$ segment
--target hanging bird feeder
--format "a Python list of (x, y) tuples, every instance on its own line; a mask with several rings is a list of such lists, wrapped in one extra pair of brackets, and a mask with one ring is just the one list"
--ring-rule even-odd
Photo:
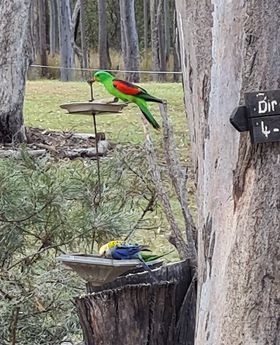
[[(57, 260), (63, 264), (77, 273), (81, 278), (95, 286), (100, 286), (104, 284), (112, 281), (119, 276), (127, 272), (134, 270), (135, 268), (142, 267), (141, 263), (138, 259), (132, 260), (116, 260), (100, 257), (99, 255), (83, 254), (66, 254), (58, 257), (57, 256)], [(150, 266), (158, 265), (163, 262), (160, 260), (156, 260), (146, 263)]]
[(90, 93), (91, 97), (88, 102), (74, 102), (62, 104), (59, 106), (63, 109), (67, 110), (69, 114), (78, 115), (88, 115), (92, 116), (93, 120), (93, 126), (95, 138), (95, 144), (97, 167), (98, 178), (99, 194), (99, 198), (101, 195), (101, 185), (100, 170), (99, 147), (98, 148), (99, 139), (97, 131), (96, 115), (117, 114), (121, 114), (123, 108), (128, 105), (124, 103), (114, 103), (106, 101), (98, 101), (94, 100), (93, 84), (93, 80), (89, 79), (88, 83), (90, 87)]

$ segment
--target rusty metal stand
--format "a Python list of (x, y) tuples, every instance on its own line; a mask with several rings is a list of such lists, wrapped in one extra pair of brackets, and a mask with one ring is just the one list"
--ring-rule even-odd
[(98, 187), (99, 201), (101, 198), (101, 183), (100, 166), (100, 159), (99, 155), (98, 146), (99, 139), (97, 133), (96, 116), (95, 112), (92, 113), (93, 119), (93, 124), (95, 139), (96, 156), (97, 166), (98, 183)]
[[(98, 147), (99, 138), (97, 134), (96, 116), (96, 112), (92, 112), (93, 120), (93, 124), (95, 139), (96, 158), (97, 162), (97, 168), (98, 182), (98, 186), (99, 202), (101, 198), (101, 184), (100, 165), (100, 161)], [(94, 80), (92, 79), (87, 80), (87, 81), (90, 87), (90, 93), (91, 97), (90, 102), (92, 102), (94, 101), (93, 84)]]

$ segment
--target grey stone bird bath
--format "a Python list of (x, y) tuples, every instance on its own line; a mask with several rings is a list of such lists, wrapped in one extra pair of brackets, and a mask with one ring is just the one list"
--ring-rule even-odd
[[(98, 255), (84, 254), (65, 254), (57, 257), (57, 261), (61, 262), (64, 265), (76, 272), (81, 278), (95, 286), (100, 286), (104, 284), (112, 281), (116, 278), (124, 273), (134, 269), (142, 266), (139, 260), (116, 260), (104, 258)], [(148, 263), (149, 265), (153, 265), (157, 264), (161, 262), (160, 260), (155, 260)]]

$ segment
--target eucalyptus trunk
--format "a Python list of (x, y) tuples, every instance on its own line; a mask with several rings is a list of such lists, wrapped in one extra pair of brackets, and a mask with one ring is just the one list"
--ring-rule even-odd
[(99, 56), (99, 65), (100, 69), (106, 69), (110, 68), (109, 48), (108, 45), (107, 25), (106, 20), (106, 2), (103, 0), (98, 0), (98, 24), (99, 32), (98, 36)]
[(124, 63), (124, 69), (131, 72), (126, 73), (126, 79), (130, 81), (137, 82), (139, 81), (139, 63), (140, 57), (139, 53), (138, 36), (136, 25), (134, 0), (120, 0), (120, 9), (121, 27), (122, 51)]
[(56, 1), (54, 0), (48, 0), (49, 18), (49, 46), (50, 56), (54, 57), (55, 54), (57, 50), (58, 42), (58, 25), (57, 10)]
[(144, 23), (144, 51), (145, 63), (148, 57), (148, 0), (143, 0), (143, 13), (144, 19), (143, 17)]
[[(47, 66), (48, 62), (47, 47), (46, 20), (47, 15), (46, 8), (46, 0), (38, 0), (38, 4), (39, 24), (39, 42), (40, 48), (39, 46), (40, 58), (40, 64), (43, 66)], [(47, 68), (43, 67), (41, 69), (41, 77), (46, 77), (48, 73), (48, 72)]]
[(0, 92), (0, 143), (13, 142), (21, 142), (26, 140), (25, 131), (23, 125), (23, 105), (27, 70), (30, 60), (30, 47), (29, 43), (30, 31), (30, 20), (31, 0), (2, 0), (0, 3), (0, 11), (1, 15), (0, 26)]
[(59, 17), (59, 32), (60, 54), (60, 79), (63, 81), (68, 81), (73, 80), (74, 57), (74, 53), (71, 41), (72, 37), (71, 32), (71, 22), (72, 20), (71, 15), (71, 11), (70, 0), (57, 0), (57, 4)]
[(280, 60), (280, 28), (278, 24), (280, 20), (279, 0), (212, 0), (201, 0), (189, 1), (177, 0), (178, 24), (181, 42), (181, 56), (184, 84), (186, 109), (192, 144), (197, 187), (198, 215), (198, 294), (196, 340), (197, 345), (261, 344), (274, 345), (279, 341), (279, 319), (280, 315), (279, 300), (279, 270), (280, 198), (280, 142), (252, 145), (248, 133), (240, 135), (230, 124), (229, 117), (235, 107), (244, 102), (244, 92), (279, 88)]
[[(81, 38), (81, 42), (82, 60), (82, 68), (88, 68), (87, 53), (86, 35), (85, 28), (86, 19), (85, 6), (86, 5), (85, 0), (80, 0), (80, 24)], [(83, 76), (85, 77), (86, 73), (83, 72)]]
[[(152, 64), (152, 71), (156, 72), (160, 71), (160, 60), (159, 51), (160, 41), (159, 36), (158, 15), (158, 10), (157, 12), (158, 4), (159, 0), (150, 0), (150, 16), (151, 38), (151, 42)], [(159, 78), (159, 73), (154, 73), (153, 74), (153, 80), (158, 82)]]

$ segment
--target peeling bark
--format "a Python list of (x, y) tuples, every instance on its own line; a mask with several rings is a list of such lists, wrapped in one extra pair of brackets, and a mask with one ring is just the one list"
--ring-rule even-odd
[(74, 54), (73, 49), (71, 43), (71, 11), (70, 0), (57, 0), (58, 13), (59, 17), (59, 32), (60, 54), (60, 68), (61, 66), (60, 75), (60, 79), (63, 81), (68, 81), (73, 80), (73, 72), (72, 68), (74, 67)]
[(199, 289), (198, 294), (196, 344), (215, 345), (224, 344), (276, 344), (279, 337), (279, 283), (279, 275), (276, 274), (279, 255), (280, 206), (280, 143), (251, 145), (248, 134), (240, 134), (229, 124), (229, 117), (233, 109), (243, 101), (244, 92), (279, 88), (280, 61), (279, 28), (280, 13), (279, 2), (275, 0), (238, 0), (234, 1), (208, 0), (184, 1), (176, 0), (181, 48), (181, 55), (184, 83), (186, 111), (188, 115), (197, 183), (198, 219), (199, 236), (198, 241), (198, 277)]
[(124, 66), (125, 70), (130, 71), (135, 71), (130, 73), (126, 73), (126, 79), (133, 82), (139, 82), (139, 72), (138, 74), (139, 66), (139, 56), (138, 35), (136, 25), (135, 17), (134, 0), (120, 0), (119, 4), (120, 4), (121, 31), (122, 41), (122, 51), (124, 62)]
[(30, 54), (29, 38), (30, 36), (30, 20), (31, 0), (2, 0), (0, 3), (0, 11), (1, 15), (0, 26), (0, 82), (0, 143), (13, 142), (21, 142), (26, 140), (25, 131), (23, 125), (23, 105), (27, 68), (29, 64)]
[(109, 54), (108, 39), (107, 31), (106, 14), (106, 2), (103, 0), (98, 0), (98, 16), (99, 34), (98, 38), (99, 60), (99, 65), (100, 69), (107, 69), (111, 66)]
[[(160, 71), (160, 63), (159, 48), (160, 44), (159, 39), (159, 28), (157, 24), (158, 24), (158, 14), (157, 7), (158, 9), (159, 0), (150, 0), (150, 16), (151, 38), (152, 60), (152, 67), (153, 71)], [(155, 73), (153, 73), (153, 81), (158, 81), (159, 79), (159, 74)]]
[(50, 57), (54, 57), (55, 54), (57, 49), (58, 43), (58, 26), (57, 9), (56, 0), (48, 0), (49, 18), (49, 47)]

